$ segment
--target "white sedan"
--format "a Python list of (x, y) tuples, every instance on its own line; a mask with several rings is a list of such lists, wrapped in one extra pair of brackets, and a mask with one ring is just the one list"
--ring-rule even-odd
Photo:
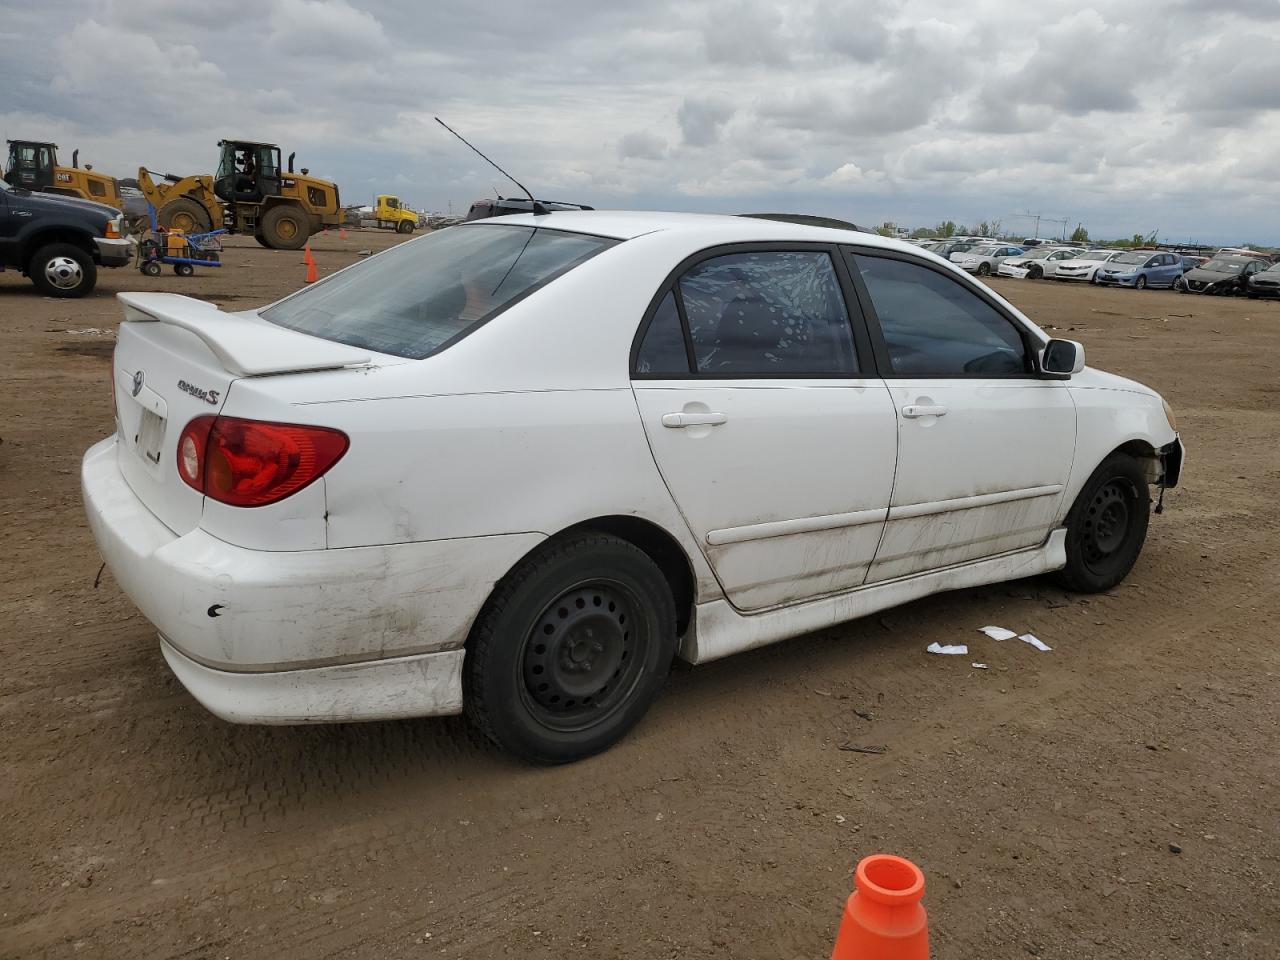
[(989, 244), (968, 250), (951, 254), (949, 259), (963, 270), (983, 276), (988, 276), (997, 271), (1000, 264), (1009, 258), (1023, 256), (1025, 251), (1019, 246), (996, 244)]
[(1076, 248), (1063, 248), (1037, 247), (1020, 256), (1007, 258), (1000, 263), (997, 274), (1003, 277), (1038, 279), (1053, 276), (1060, 265), (1079, 256), (1083, 251)]
[(1120, 250), (1110, 251), (1104, 250), (1095, 250), (1079, 254), (1075, 258), (1059, 262), (1051, 275), (1054, 280), (1073, 281), (1094, 282), (1098, 267), (1113, 260), (1127, 251)]
[(561, 212), (480, 220), (406, 242), (263, 309), (226, 314), (211, 304), (167, 293), (120, 294), (124, 312), (114, 359), (116, 432), (85, 453), (81, 479), (90, 526), (117, 582), (158, 630), (163, 657), (192, 695), (222, 719), (253, 724), (330, 722), (465, 713), (493, 740), (532, 762), (567, 762), (607, 747), (638, 721), (659, 690), (675, 655), (697, 664), (829, 626), (936, 592), (1053, 572), (1072, 590), (1109, 590), (1131, 570), (1146, 537), (1151, 487), (1176, 484), (1183, 454), (1170, 410), (1151, 388), (1085, 366), (1080, 344), (1048, 337), (1014, 307), (952, 265), (902, 242), (854, 232), (754, 219), (653, 213)]

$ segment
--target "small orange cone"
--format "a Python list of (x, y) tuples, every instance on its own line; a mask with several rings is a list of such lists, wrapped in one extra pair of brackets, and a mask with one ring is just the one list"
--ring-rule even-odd
[(318, 274), (316, 262), (312, 259), (308, 258), (307, 263), (306, 283), (312, 283), (316, 282), (318, 278)]
[(339, 234), (339, 238), (344, 240), (347, 239), (347, 235), (345, 229), (340, 229)]
[(308, 243), (304, 245), (304, 254), (303, 265), (313, 263), (313, 257)]
[(927, 913), (920, 902), (923, 896), (925, 879), (922, 871), (907, 859), (887, 854), (877, 854), (866, 857), (858, 863), (855, 875), (855, 890), (847, 900), (831, 960), (928, 960)]

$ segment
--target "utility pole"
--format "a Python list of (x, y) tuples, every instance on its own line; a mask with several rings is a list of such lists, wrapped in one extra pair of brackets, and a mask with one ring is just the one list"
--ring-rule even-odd
[(1042, 218), (1045, 222), (1062, 224), (1062, 236), (1065, 241), (1065, 228), (1070, 218), (1052, 218), (1044, 216), (1040, 213), (1034, 213), (1027, 212), (1020, 214), (1013, 214), (1010, 218), (1017, 219), (1025, 219), (1034, 221), (1034, 238), (1039, 240), (1039, 229)]

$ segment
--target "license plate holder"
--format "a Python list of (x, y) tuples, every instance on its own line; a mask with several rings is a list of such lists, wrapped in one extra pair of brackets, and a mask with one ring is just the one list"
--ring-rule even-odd
[(154, 465), (159, 465), (165, 425), (165, 418), (148, 409), (143, 409), (135, 444), (138, 455)]

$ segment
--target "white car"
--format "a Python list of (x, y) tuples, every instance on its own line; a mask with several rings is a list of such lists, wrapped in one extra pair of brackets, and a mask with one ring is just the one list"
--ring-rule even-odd
[(951, 254), (949, 259), (962, 269), (983, 276), (988, 276), (995, 272), (1001, 263), (1008, 258), (1024, 256), (1024, 250), (1020, 247), (1011, 245), (991, 244), (969, 250)]
[(743, 218), (652, 213), (558, 212), (479, 220), (399, 245), (260, 310), (231, 313), (175, 293), (126, 293), (113, 366), (117, 431), (85, 453), (81, 481), (90, 527), (117, 582), (158, 630), (164, 659), (193, 696), (221, 718), (242, 723), (308, 723), (467, 713), (483, 732), (514, 753), (539, 763), (573, 760), (609, 746), (642, 716), (677, 656), (697, 664), (829, 626), (936, 592), (1057, 571), (1073, 590), (1108, 590), (1128, 573), (1145, 541), (1151, 486), (1176, 484), (1183, 454), (1169, 407), (1148, 387), (1086, 367), (1080, 344), (1051, 339), (1015, 308), (957, 268), (902, 242), (849, 231)]
[(1100, 266), (1113, 260), (1127, 251), (1120, 250), (1094, 250), (1082, 253), (1074, 258), (1059, 262), (1050, 276), (1055, 280), (1094, 282), (1097, 271)]
[(1045, 247), (1041, 246), (1030, 250), (1018, 257), (1012, 257), (1004, 260), (998, 267), (997, 274), (1003, 277), (1039, 279), (1053, 276), (1060, 265), (1079, 256), (1083, 251), (1077, 248)]

